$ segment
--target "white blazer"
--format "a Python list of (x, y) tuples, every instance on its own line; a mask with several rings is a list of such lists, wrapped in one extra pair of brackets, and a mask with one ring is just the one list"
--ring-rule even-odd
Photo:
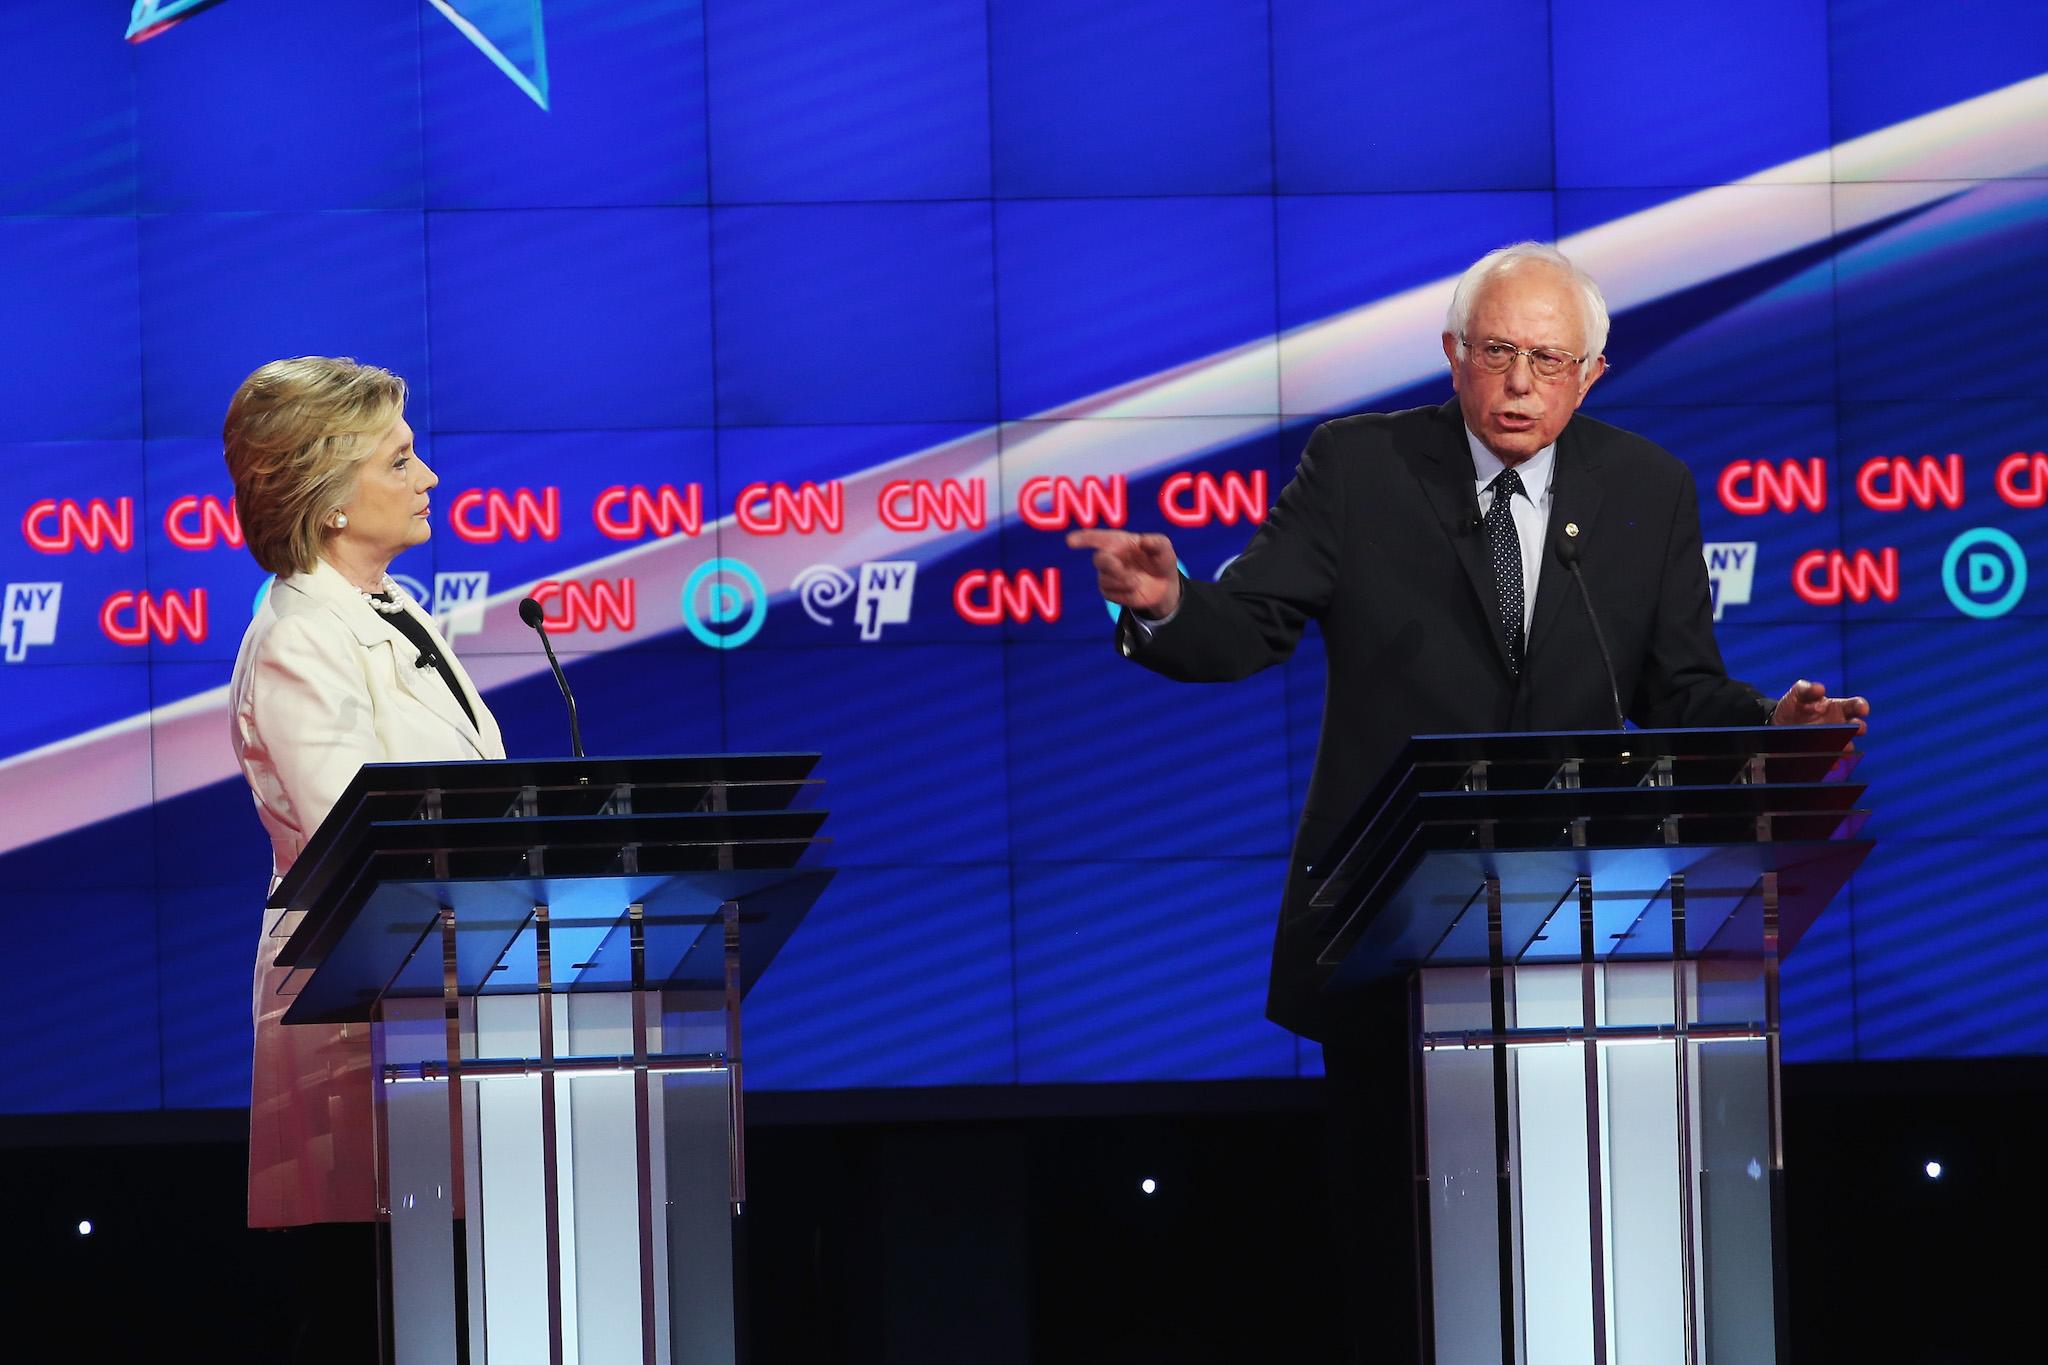
[[(417, 667), (417, 649), (338, 572), (322, 561), (309, 573), (276, 579), (243, 638), (230, 686), (231, 741), (273, 849), (273, 888), (363, 764), (504, 758), (501, 732), (472, 682), (427, 615), (400, 589), (404, 610), (422, 623), (452, 670), (477, 720), (472, 724), (436, 669)], [(272, 961), (293, 925), (265, 923), (255, 963), (249, 1210), (251, 1227), (368, 1220), (375, 1216), (368, 1036), (364, 1026), (281, 1025), (295, 982)]]

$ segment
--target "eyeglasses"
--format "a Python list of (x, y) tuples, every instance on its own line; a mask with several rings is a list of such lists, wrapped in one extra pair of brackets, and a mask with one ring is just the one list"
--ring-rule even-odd
[(1457, 339), (1481, 368), (1490, 373), (1505, 373), (1512, 367), (1517, 357), (1526, 356), (1529, 360), (1532, 372), (1538, 379), (1548, 382), (1562, 381), (1575, 368), (1583, 365), (1588, 358), (1553, 348), (1520, 348), (1506, 342), (1489, 338), (1476, 344), (1462, 336)]

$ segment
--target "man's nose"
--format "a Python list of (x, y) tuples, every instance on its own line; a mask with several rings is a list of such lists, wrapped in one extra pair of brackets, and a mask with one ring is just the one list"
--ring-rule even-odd
[(1512, 359), (1504, 377), (1505, 384), (1509, 391), (1516, 393), (1525, 393), (1533, 389), (1535, 382), (1532, 359), (1527, 354), (1517, 353)]

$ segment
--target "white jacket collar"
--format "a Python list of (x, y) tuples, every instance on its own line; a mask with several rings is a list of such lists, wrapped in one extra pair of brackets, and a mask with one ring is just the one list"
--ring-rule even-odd
[[(390, 638), (394, 630), (384, 623), (379, 612), (366, 601), (361, 592), (336, 569), (324, 560), (317, 560), (309, 572), (278, 578), (273, 587), (273, 595), (282, 590), (298, 593), (331, 610), (345, 622), (361, 644), (368, 646)], [(286, 607), (290, 598), (279, 601), (279, 607)]]
[[(385, 645), (403, 649), (411, 644), (392, 622), (368, 602), (362, 593), (328, 562), (320, 559), (309, 572), (278, 578), (272, 589), (273, 609), (282, 614), (318, 605), (343, 621), (360, 645), (367, 648)], [(407, 613), (422, 623), (461, 687), (478, 721), (472, 722), (434, 669), (408, 666), (396, 670), (401, 687), (459, 731), (487, 758), (497, 738), (480, 693), (425, 611), (401, 586), (395, 594)]]

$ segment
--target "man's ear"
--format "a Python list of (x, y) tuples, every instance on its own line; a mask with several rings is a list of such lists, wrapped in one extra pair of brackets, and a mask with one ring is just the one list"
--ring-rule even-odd
[(1587, 377), (1580, 387), (1574, 409), (1583, 402), (1592, 387), (1606, 373), (1607, 363), (1604, 355), (1595, 358), (1589, 369)]

